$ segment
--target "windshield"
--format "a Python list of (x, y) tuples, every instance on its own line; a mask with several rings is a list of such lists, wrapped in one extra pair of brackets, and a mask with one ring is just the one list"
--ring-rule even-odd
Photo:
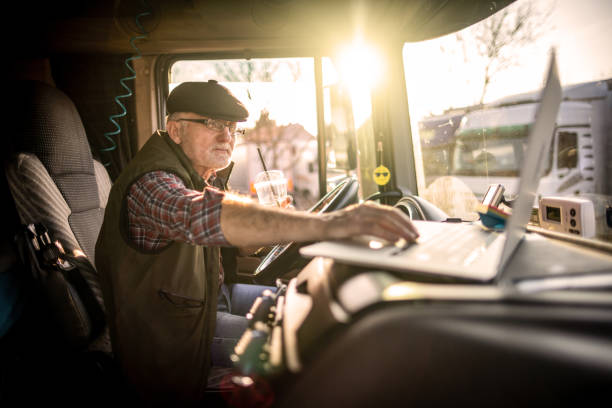
[(563, 97), (549, 151), (539, 185), (538, 197), (556, 196), (585, 197), (594, 203), (597, 226), (596, 238), (611, 240), (610, 227), (605, 220), (606, 211), (611, 206), (612, 180), (608, 164), (612, 158), (611, 146), (612, 134), (612, 58), (609, 41), (612, 36), (612, 1), (586, 0), (578, 3), (570, 0), (551, 0), (541, 1), (519, 0), (490, 17), (461, 31), (428, 41), (404, 44), (403, 54), (411, 123), (417, 163), (423, 163), (417, 170), (419, 194), (440, 207), (451, 216), (477, 220), (476, 208), (490, 184), (500, 183), (506, 187), (506, 195), (515, 194), (527, 137), (535, 116), (551, 49), (555, 48), (563, 92)]

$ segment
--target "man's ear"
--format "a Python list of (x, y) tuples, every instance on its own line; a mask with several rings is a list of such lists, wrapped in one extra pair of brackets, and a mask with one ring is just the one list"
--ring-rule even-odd
[(168, 121), (166, 126), (168, 135), (176, 144), (181, 144), (182, 140), (180, 136), (180, 123), (176, 121)]

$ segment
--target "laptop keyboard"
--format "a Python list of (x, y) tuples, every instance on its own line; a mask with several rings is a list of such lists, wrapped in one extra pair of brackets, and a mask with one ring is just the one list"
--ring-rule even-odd
[(454, 225), (446, 224), (444, 230), (438, 230), (423, 234), (414, 245), (406, 244), (391, 255), (399, 255), (403, 253), (414, 246), (418, 246), (418, 252), (417, 257), (423, 260), (439, 260), (443, 259), (449, 263), (468, 265), (480, 254), (485, 251), (487, 245), (483, 241), (483, 231), (476, 228), (456, 228)]

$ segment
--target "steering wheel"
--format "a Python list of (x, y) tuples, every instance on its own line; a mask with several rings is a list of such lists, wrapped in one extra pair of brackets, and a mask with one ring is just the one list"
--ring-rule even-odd
[(418, 196), (412, 195), (408, 195), (397, 201), (394, 206), (404, 212), (412, 220), (444, 221), (450, 217), (443, 211), (428, 201)]
[[(273, 284), (274, 280), (286, 272), (296, 268), (302, 268), (308, 261), (300, 256), (298, 251), (301, 246), (306, 245), (306, 243), (291, 242), (286, 244), (277, 245), (273, 247), (260, 263), (254, 273), (253, 279), (259, 284)], [(328, 212), (343, 208), (358, 201), (358, 189), (359, 187), (357, 179), (353, 177), (349, 177), (341, 182), (316, 203), (308, 212), (319, 213)]]

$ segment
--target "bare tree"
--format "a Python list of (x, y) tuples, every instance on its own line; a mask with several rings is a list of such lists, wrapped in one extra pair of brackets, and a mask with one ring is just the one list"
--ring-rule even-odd
[[(285, 170), (293, 168), (300, 159), (301, 155), (308, 146), (308, 142), (315, 137), (304, 129), (302, 125), (297, 124), (277, 125), (275, 121), (269, 118), (269, 112), (263, 110), (254, 128), (247, 130), (242, 141), (245, 143), (251, 143), (261, 148), (267, 162), (274, 168)], [(285, 159), (281, 167), (281, 158)]]
[(529, 45), (543, 34), (554, 6), (554, 3), (544, 12), (535, 6), (535, 2), (531, 0), (522, 2), (515, 7), (507, 7), (491, 17), (466, 32), (456, 34), (456, 39), (461, 45), (466, 61), (469, 47), (474, 44), (476, 48), (476, 53), (484, 59), (484, 69), (479, 103), (482, 104), (486, 95), (489, 86), (496, 75), (510, 67), (520, 63), (516, 53), (511, 50)]
[(273, 76), (283, 65), (287, 67), (294, 81), (296, 81), (302, 76), (300, 63), (293, 61), (274, 61), (268, 60), (250, 61), (237, 60), (235, 61), (223, 61), (215, 63), (214, 67), (216, 74), (230, 82), (271, 82)]
[[(303, 152), (307, 147), (307, 143), (301, 144), (294, 144), (299, 140), (307, 141), (314, 137), (305, 130), (302, 125), (294, 124), (278, 126), (274, 120), (270, 119), (268, 110), (260, 111), (260, 116), (253, 129), (248, 129), (243, 139), (243, 143), (252, 143), (260, 147), (263, 153), (269, 159), (269, 164), (275, 168), (280, 168), (281, 160), (285, 171), (293, 167), (300, 159)], [(293, 61), (270, 61), (266, 60), (252, 61), (241, 61), (221, 61), (214, 65), (217, 75), (231, 82), (271, 82), (274, 75), (284, 64), (295, 82), (302, 76), (300, 63)], [(249, 90), (249, 98), (254, 97)]]
[(272, 75), (278, 67), (278, 64), (273, 64), (268, 61), (260, 61), (256, 62), (252, 61), (223, 61), (215, 64), (214, 67), (217, 74), (230, 82), (252, 82), (256, 81), (263, 82), (267, 82), (272, 80)]

